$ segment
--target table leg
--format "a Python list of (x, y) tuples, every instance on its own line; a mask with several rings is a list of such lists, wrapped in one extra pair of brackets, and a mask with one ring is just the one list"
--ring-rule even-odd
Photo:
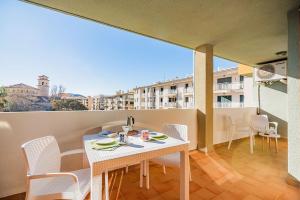
[(102, 173), (98, 174), (100, 175), (95, 175), (93, 171), (93, 169), (90, 170), (92, 170), (91, 185), (91, 200), (102, 200)]
[(188, 163), (189, 156), (188, 149), (185, 150), (180, 152), (180, 200), (188, 200), (189, 198), (189, 165), (188, 167), (189, 161)]
[(141, 161), (140, 164), (140, 188), (144, 187), (143, 186), (143, 178), (144, 168), (143, 163), (145, 162)]
[(105, 200), (109, 200), (109, 192), (108, 177), (108, 170), (106, 170), (105, 173)]
[(146, 160), (146, 187), (149, 191), (150, 186), (149, 181), (150, 183), (149, 175), (150, 177), (149, 168), (149, 160)]

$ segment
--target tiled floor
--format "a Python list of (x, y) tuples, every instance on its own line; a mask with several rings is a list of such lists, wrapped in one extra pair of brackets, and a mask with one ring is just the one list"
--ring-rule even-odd
[[(253, 156), (249, 152), (249, 144), (248, 140), (234, 141), (230, 152), (226, 146), (220, 146), (215, 148), (215, 152), (211, 153), (207, 156), (197, 151), (190, 152), (193, 180), (190, 184), (190, 200), (203, 200), (207, 199), (220, 200), (267, 200), (272, 199), (281, 200), (300, 200), (300, 189), (287, 185), (285, 181), (287, 174), (287, 142), (280, 139), (279, 148), (279, 153), (274, 153), (274, 146), (271, 151), (266, 151), (262, 152), (261, 145), (261, 140), (257, 137), (257, 144)], [(163, 175), (162, 167), (151, 163), (150, 170), (150, 190), (142, 189), (139, 188), (139, 166), (133, 166), (129, 168), (129, 173), (124, 176), (123, 183), (119, 199), (125, 200), (140, 200), (144, 199), (159, 200), (166, 200), (179, 199), (179, 170), (174, 168), (167, 168), (167, 174)], [(114, 199), (116, 188), (112, 193), (111, 199)], [(13, 198), (17, 200), (22, 198)]]
[[(300, 189), (287, 185), (285, 181), (287, 174), (287, 142), (283, 140), (280, 141), (279, 148), (279, 153), (275, 153), (273, 146), (272, 151), (266, 151), (262, 152), (261, 145), (261, 140), (257, 137), (257, 145), (253, 156), (249, 152), (249, 145), (248, 140), (233, 142), (232, 148), (229, 152), (225, 146), (220, 146), (215, 148), (215, 152), (205, 155), (196, 151), (190, 153), (192, 169), (192, 177), (193, 181), (190, 184), (190, 200), (196, 200), (210, 199), (217, 200), (265, 200), (272, 199), (300, 200)], [(139, 167), (131, 167), (128, 174), (125, 176), (119, 199), (137, 200), (146, 199), (156, 200), (171, 199), (179, 199), (179, 169), (167, 168), (167, 174), (164, 175), (161, 167), (153, 164), (150, 167), (150, 190), (142, 189), (138, 188), (139, 180)]]

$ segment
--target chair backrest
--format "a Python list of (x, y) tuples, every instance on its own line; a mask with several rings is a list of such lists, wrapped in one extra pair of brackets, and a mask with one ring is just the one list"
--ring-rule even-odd
[(162, 132), (168, 135), (169, 136), (185, 141), (188, 141), (188, 129), (186, 125), (176, 124), (167, 124), (163, 126)]
[(265, 132), (269, 129), (268, 128), (269, 123), (267, 115), (253, 115), (251, 118), (250, 127), (255, 131), (261, 132)]
[(31, 175), (41, 174), (49, 172), (58, 172), (60, 171), (61, 163), (61, 159), (60, 150), (56, 140), (53, 136), (45, 136), (47, 137), (38, 138), (25, 143), (21, 146), (27, 162), (27, 172)]

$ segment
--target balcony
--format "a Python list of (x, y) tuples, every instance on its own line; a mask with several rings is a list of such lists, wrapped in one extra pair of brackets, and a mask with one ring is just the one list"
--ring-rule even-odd
[(193, 102), (184, 102), (183, 104), (183, 108), (191, 109), (195, 107), (194, 106)]
[(183, 93), (185, 96), (193, 95), (194, 92), (192, 87), (187, 87), (189, 88), (184, 88)]
[(177, 102), (167, 102), (166, 104), (165, 102), (165, 107), (170, 108), (176, 108), (177, 106)]
[(242, 82), (235, 82), (231, 83), (219, 83), (214, 85), (214, 92), (220, 92), (220, 93), (225, 91), (226, 92), (242, 91), (244, 87), (244, 83)]
[[(195, 109), (182, 110), (178, 109), (147, 111), (130, 111), (137, 121), (136, 127), (150, 127), (159, 130), (163, 123), (179, 123), (188, 125), (189, 129), (191, 167), (192, 171), (192, 179), (190, 191), (191, 198), (199, 198), (205, 196), (212, 198), (222, 198), (226, 195), (229, 199), (249, 198), (254, 195), (262, 199), (266, 197), (271, 199), (277, 196), (284, 196), (292, 199), (300, 195), (298, 189), (287, 185), (282, 175), (286, 173), (287, 143), (284, 139), (279, 144), (279, 152), (276, 157), (268, 151), (262, 152), (259, 147), (252, 156), (249, 152), (249, 144), (248, 139), (234, 140), (232, 150), (227, 150), (227, 139), (223, 116), (230, 115), (234, 118), (245, 119), (256, 112), (256, 108), (239, 108), (233, 109), (229, 108), (223, 109), (219, 108), (214, 111), (214, 144), (222, 144), (215, 147), (215, 151), (206, 155), (198, 151), (193, 151), (197, 146), (197, 115)], [(53, 134), (58, 140), (60, 147), (63, 151), (70, 149), (82, 147), (81, 141), (84, 131), (97, 126), (109, 127), (114, 122), (125, 121), (129, 111), (122, 110), (118, 111), (68, 112), (57, 112), (7, 113), (10, 117), (0, 116), (1, 131), (6, 137), (2, 139), (2, 153), (15, 151), (20, 148), (20, 144), (33, 138), (45, 136), (52, 126), (57, 130)], [(139, 166), (130, 166), (128, 174), (125, 174), (120, 199), (138, 199), (142, 196), (145, 200), (152, 197), (168, 199), (172, 199), (179, 196), (178, 168), (168, 167), (166, 176), (162, 172), (162, 167), (151, 162), (151, 182), (150, 191), (138, 187)], [(21, 152), (17, 151), (13, 154), (16, 159), (9, 159), (7, 165), (2, 165), (1, 170), (14, 173), (2, 173), (2, 180), (6, 182), (7, 187), (3, 187), (1, 196), (18, 193), (22, 200), (23, 183), (18, 180), (23, 180), (24, 165)], [(75, 156), (76, 159), (66, 158), (63, 162), (63, 169), (73, 169), (81, 166), (81, 158)], [(32, 130), (25, 135), (21, 134), (24, 130)], [(17, 128), (11, 129), (12, 125), (18, 125)], [(117, 190), (112, 190), (112, 198)], [(259, 136), (256, 143), (261, 144)], [(155, 118), (151, 113), (155, 111)], [(277, 184), (270, 184), (273, 180)], [(237, 139), (246, 136), (240, 135)], [(19, 166), (14, 169), (10, 166)], [(160, 116), (164, 116), (163, 122)], [(20, 141), (14, 143), (8, 141)], [(272, 176), (272, 180), (266, 178)], [(268, 191), (264, 186), (268, 185)], [(80, 124), (77, 123), (80, 118)], [(236, 152), (245, 152), (241, 154)], [(25, 119), (27, 123), (23, 123)]]
[[(232, 4), (219, 4), (212, 1), (206, 1), (200, 8), (197, 1), (182, 1), (174, 4), (170, 1), (138, 1), (128, 4), (117, 1), (104, 1), (100, 3), (93, 1), (89, 4), (85, 4), (74, 1), (71, 5), (57, 1), (30, 0), (29, 2), (76, 16), (107, 24), (116, 27), (189, 48), (194, 51), (194, 74), (195, 82), (208, 88), (210, 77), (206, 77), (213, 68), (212, 63), (214, 52), (219, 56), (251, 65), (264, 61), (278, 59), (277, 50), (288, 49), (289, 68), (288, 73), (288, 86), (277, 90), (271, 87), (267, 88), (269, 92), (266, 96), (271, 100), (272, 106), (268, 114), (283, 124), (288, 123), (288, 132), (281, 132), (289, 141), (285, 138), (280, 139), (278, 153), (271, 150), (261, 151), (261, 138), (256, 136), (256, 146), (254, 154), (249, 154), (249, 133), (239, 133), (235, 136), (231, 150), (227, 149), (228, 138), (225, 117), (230, 115), (237, 127), (251, 124), (249, 118), (256, 113), (256, 108), (216, 108), (212, 111), (211, 91), (203, 90), (195, 95), (198, 109), (185, 109), (125, 111), (44, 112), (0, 113), (1, 153), (2, 158), (0, 186), (0, 197), (16, 195), (5, 199), (24, 199), (25, 183), (24, 178), (26, 174), (20, 145), (29, 140), (51, 133), (56, 137), (62, 151), (82, 147), (82, 137), (87, 130), (96, 127), (108, 128), (119, 122), (124, 123), (128, 115), (133, 115), (136, 120), (136, 127), (160, 130), (164, 123), (178, 123), (188, 125), (190, 145), (191, 173), (193, 179), (189, 187), (189, 195), (181, 196), (181, 199), (223, 199), (227, 200), (242, 199), (246, 200), (281, 199), (296, 200), (300, 199), (299, 187), (286, 184), (286, 177), (290, 176), (294, 177), (296, 185), (300, 179), (299, 157), (300, 153), (299, 144), (299, 118), (293, 116), (298, 116), (300, 107), (299, 80), (299, 0), (273, 1), (235, 1), (236, 12), (232, 12)], [(180, 191), (179, 186), (179, 170), (168, 166), (166, 176), (162, 172), (162, 167), (151, 163), (150, 190), (140, 189), (138, 183), (139, 169), (134, 166), (129, 167), (129, 173), (124, 175), (124, 184), (122, 185), (120, 199), (178, 199)], [(63, 159), (62, 168), (67, 170), (81, 167), (82, 162), (81, 157)], [(242, 84), (235, 86), (215, 86), (215, 92), (238, 91), (243, 90)], [(203, 143), (205, 151), (214, 145), (214, 150), (207, 153), (202, 153), (195, 148)], [(277, 110), (281, 107), (288, 111), (278, 114)], [(257, 50), (258, 44), (264, 48), (258, 54)], [(291, 103), (280, 101), (282, 96)], [(219, 29), (215, 27), (219, 22), (223, 28)], [(248, 29), (256, 31), (244, 31), (245, 23)], [(261, 23), (249, 23), (255, 19)], [(149, 29), (152, 25), (155, 20), (155, 28)], [(189, 19), (204, 19), (200, 23), (196, 20)], [(180, 11), (180, 20), (178, 20), (178, 12), (173, 11)], [(138, 23), (132, 19), (140, 19)], [(231, 12), (233, 16), (227, 17)]]
[(214, 107), (217, 108), (242, 108), (244, 107), (244, 103), (240, 102), (218, 102), (214, 104)]

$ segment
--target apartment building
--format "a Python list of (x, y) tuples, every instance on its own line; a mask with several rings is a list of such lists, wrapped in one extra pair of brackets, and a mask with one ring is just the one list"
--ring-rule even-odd
[[(134, 109), (162, 109), (177, 108), (188, 109), (194, 107), (193, 86), (193, 76), (189, 76), (184, 78), (178, 78), (171, 80), (156, 83), (148, 86), (136, 87), (134, 90)], [(252, 76), (243, 76), (239, 74), (238, 68), (231, 68), (214, 72), (214, 85), (213, 89), (214, 95), (214, 107), (218, 108), (231, 107), (247, 107), (253, 105), (253, 80)]]
[(182, 78), (178, 78), (170, 80), (163, 82), (158, 82), (152, 85), (134, 88), (134, 109), (156, 109), (179, 108), (193, 108), (193, 76)]
[(228, 69), (219, 70), (214, 72), (214, 107), (218, 108), (235, 107), (249, 107), (253, 106), (253, 79), (252, 75), (246, 76), (240, 74), (238, 68), (230, 68)]
[(104, 110), (130, 110), (134, 109), (134, 96), (133, 91), (124, 92), (122, 91), (117, 91), (115, 95), (108, 96), (104, 96), (103, 105)]

